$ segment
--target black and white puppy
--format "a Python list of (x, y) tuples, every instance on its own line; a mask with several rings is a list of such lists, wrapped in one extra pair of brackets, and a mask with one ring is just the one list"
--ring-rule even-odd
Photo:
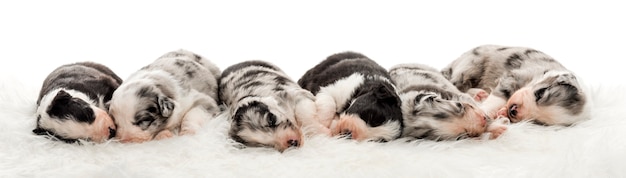
[(46, 135), (65, 142), (72, 143), (82, 140), (86, 140), (101, 143), (114, 136), (116, 127), (113, 121), (106, 111), (106, 104), (110, 99), (115, 89), (122, 83), (122, 79), (107, 67), (101, 64), (92, 62), (80, 62), (76, 63), (63, 65), (55, 69), (48, 75), (43, 84), (37, 102), (37, 107), (36, 114), (37, 118), (36, 127), (33, 132), (39, 135)]
[(113, 117), (118, 128), (116, 138), (123, 142), (142, 142), (154, 139), (160, 139), (172, 137), (176, 134), (180, 135), (193, 134), (198, 130), (207, 119), (213, 118), (219, 114), (217, 90), (218, 90), (217, 81), (220, 74), (219, 68), (208, 60), (192, 52), (181, 49), (167, 53), (134, 73), (114, 92), (110, 103), (109, 112)]
[(394, 66), (389, 69), (390, 75), (398, 88), (402, 102), (402, 109), (404, 126), (403, 137), (420, 139), (441, 140), (455, 140), (480, 136), (484, 133), (491, 133), (490, 138), (496, 138), (506, 130), (506, 126), (498, 122), (494, 122), (479, 108), (479, 104), (468, 94), (460, 91), (437, 70), (429, 66), (421, 64), (411, 63), (409, 64), (399, 64)]
[(282, 152), (288, 148), (301, 146), (303, 142), (303, 127), (314, 129), (324, 128), (316, 119), (314, 97), (309, 91), (303, 89), (292, 80), (278, 67), (268, 62), (259, 60), (252, 60), (235, 64), (225, 69), (220, 80), (220, 99), (227, 106), (231, 124), (229, 134), (232, 139), (247, 146), (256, 147), (270, 147)]
[(317, 115), (320, 122), (330, 129), (332, 135), (347, 135), (356, 140), (371, 140), (388, 141), (400, 137), (403, 126), (400, 106), (401, 102), (399, 97), (386, 69), (362, 54), (348, 51), (332, 55), (305, 73), (298, 82), (299, 85), (316, 95)]
[(574, 73), (552, 58), (544, 53), (534, 49), (523, 47), (516, 47), (492, 45), (483, 45), (466, 52), (441, 71), (460, 91), (467, 91), (473, 88), (478, 88), (490, 92), (482, 104), (482, 108), (492, 116), (506, 116), (513, 122), (527, 120), (546, 125), (570, 125), (589, 118), (588, 112), (588, 101), (587, 97)]

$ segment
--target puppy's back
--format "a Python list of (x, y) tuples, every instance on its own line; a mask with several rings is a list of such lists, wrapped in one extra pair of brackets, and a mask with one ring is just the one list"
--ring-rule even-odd
[(464, 92), (471, 88), (480, 88), (486, 91), (490, 91), (497, 86), (497, 81), (504, 73), (511, 72), (521, 73), (524, 78), (519, 80), (526, 80), (551, 70), (567, 70), (564, 66), (550, 56), (540, 51), (530, 48), (524, 47), (493, 45), (482, 45), (465, 52), (458, 58), (453, 61), (447, 66), (441, 70), (442, 74), (454, 84), (460, 90)]
[(298, 81), (298, 83), (301, 87), (311, 91), (314, 94), (320, 91), (320, 87), (329, 85), (340, 79), (347, 77), (355, 73), (360, 73), (366, 76), (382, 76), (388, 79), (390, 79), (389, 75), (385, 68), (381, 67), (379, 64), (362, 54), (354, 52), (348, 51), (345, 52), (334, 54), (306, 72)]
[(410, 90), (419, 90), (415, 87), (431, 86), (455, 93), (462, 93), (436, 69), (430, 66), (424, 64), (414, 63), (406, 63), (404, 64), (399, 64), (392, 67), (389, 69), (390, 76), (395, 83), (400, 93), (406, 92)]
[(55, 89), (62, 88), (76, 90), (86, 94), (88, 96), (95, 101), (99, 101), (98, 97), (103, 97), (104, 102), (109, 101), (113, 92), (122, 82), (122, 79), (118, 76), (109, 68), (105, 65), (89, 61), (75, 63), (62, 65), (51, 72), (44, 81), (38, 97), (37, 104), (39, 105), (43, 96)]
[(217, 93), (218, 80), (221, 72), (217, 66), (209, 60), (193, 52), (183, 49), (173, 51), (169, 52), (156, 59), (154, 62), (144, 67), (139, 71), (132, 75), (136, 75), (143, 72), (155, 70), (160, 70), (168, 73), (177, 80), (179, 81), (182, 87), (188, 87), (209, 95), (211, 98), (218, 98)]

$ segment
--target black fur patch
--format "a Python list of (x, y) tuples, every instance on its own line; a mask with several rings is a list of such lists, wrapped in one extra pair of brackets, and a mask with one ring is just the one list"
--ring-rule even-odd
[(500, 89), (502, 90), (498, 90), (503, 94), (504, 97), (508, 99), (508, 98), (512, 97), (510, 96), (512, 95), (510, 90), (506, 89)]
[(79, 140), (77, 139), (70, 139), (62, 137), (48, 130), (38, 127), (33, 130), (33, 132), (34, 134), (39, 135), (46, 136), (50, 139), (61, 141), (71, 144), (75, 143), (79, 143)]
[(314, 94), (317, 94), (322, 86), (327, 86), (335, 82), (340, 79), (347, 77), (356, 73), (360, 73), (366, 76), (382, 76), (385, 78), (390, 79), (389, 72), (374, 61), (359, 53), (351, 52), (344, 52), (331, 55), (325, 60), (308, 70), (297, 82), (301, 87), (310, 91)]
[(506, 61), (506, 65), (507, 69), (519, 69), (521, 67), (523, 60), (518, 54), (514, 54), (510, 56), (509, 56)]
[(351, 98), (355, 98), (354, 102), (344, 104), (349, 107), (342, 112), (350, 114), (356, 114), (369, 125), (373, 127), (377, 127), (390, 120), (395, 121), (402, 121), (402, 114), (400, 109), (401, 102), (398, 96), (394, 92), (389, 84), (370, 84), (366, 83), (356, 90)]
[(61, 89), (55, 97), (46, 111), (48, 114), (54, 118), (62, 119), (66, 119), (70, 118), (74, 119), (79, 122), (83, 122), (91, 124), (95, 121), (95, 115), (93, 110), (90, 104), (78, 98), (74, 98), (69, 94), (62, 90)]
[(503, 48), (498, 48), (497, 51), (501, 51), (509, 49), (508, 47), (501, 47)]
[(524, 54), (524, 55), (529, 56), (527, 55), (535, 53), (539, 53), (541, 52), (533, 49), (529, 49), (525, 51)]
[(174, 109), (173, 103), (160, 103), (160, 97), (167, 97), (157, 94), (152, 86), (146, 86), (141, 88), (140, 88), (136, 94), (140, 100), (143, 104), (139, 104), (134, 117), (135, 121), (134, 120), (133, 124), (139, 126), (142, 130), (146, 130), (149, 128), (155, 128), (160, 129), (164, 127), (167, 121), (169, 116), (167, 113)]

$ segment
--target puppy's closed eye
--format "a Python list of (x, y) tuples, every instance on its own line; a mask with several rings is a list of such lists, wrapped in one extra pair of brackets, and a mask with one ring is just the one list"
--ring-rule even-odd
[(547, 89), (547, 87), (543, 87), (545, 88), (541, 88), (535, 91), (534, 94), (534, 96), (537, 98), (534, 100), (538, 101), (543, 97)]
[(152, 117), (147, 115), (139, 118), (135, 123), (135, 125), (139, 126), (141, 129), (146, 130), (151, 125), (152, 125), (155, 120), (154, 117)]
[(277, 127), (277, 121), (276, 116), (270, 113), (267, 117), (268, 117), (268, 127), (274, 128)]

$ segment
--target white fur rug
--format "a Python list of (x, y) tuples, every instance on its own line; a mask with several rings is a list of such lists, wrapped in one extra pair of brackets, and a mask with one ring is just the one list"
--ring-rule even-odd
[(496, 140), (469, 140), (446, 142), (421, 141), (415, 142), (396, 141), (385, 143), (359, 143), (349, 140), (319, 137), (306, 139), (303, 147), (281, 153), (267, 148), (235, 148), (235, 143), (227, 138), (228, 125), (224, 116), (208, 122), (197, 135), (177, 137), (171, 139), (135, 144), (122, 144), (115, 142), (79, 145), (56, 142), (32, 134), (35, 120), (33, 116), (39, 83), (28, 83), (9, 77), (3, 77), (0, 86), (0, 177), (626, 177), (626, 109), (625, 86), (614, 85), (610, 86), (589, 86), (593, 104), (592, 119), (571, 127), (544, 127), (523, 123), (511, 125), (506, 133)]

